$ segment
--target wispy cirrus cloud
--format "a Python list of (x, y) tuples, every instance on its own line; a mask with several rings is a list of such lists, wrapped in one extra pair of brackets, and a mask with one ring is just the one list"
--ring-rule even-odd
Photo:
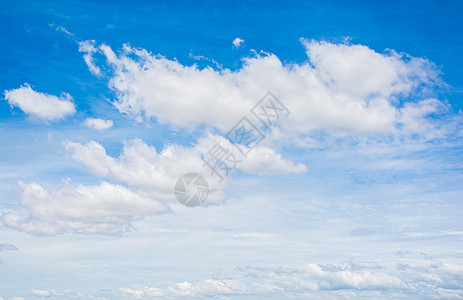
[(85, 53), (83, 57), (84, 57), (84, 60), (92, 74), (98, 77), (102, 77), (102, 72), (100, 68), (96, 65), (94, 59), (92, 55), (96, 52), (98, 51), (95, 47), (95, 41), (81, 41), (83, 42), (79, 42), (79, 51)]

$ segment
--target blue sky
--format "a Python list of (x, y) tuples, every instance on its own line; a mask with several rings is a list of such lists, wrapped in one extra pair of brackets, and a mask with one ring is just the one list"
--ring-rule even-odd
[[(1, 1), (0, 99), (0, 299), (166, 299), (189, 298), (258, 299), (262, 298), (331, 299), (343, 298), (463, 299), (462, 205), (463, 80), (461, 2), (413, 1), (372, 1), (215, 2), (138, 2), (34, 1), (18, 3)], [(173, 190), (177, 179), (187, 172), (201, 173), (211, 187), (204, 205), (191, 208), (177, 203)], [(265, 138), (243, 157), (224, 136), (245, 116), (265, 133)], [(217, 142), (232, 150), (240, 161), (222, 183), (200, 160)], [(288, 110), (290, 115), (279, 118), (271, 132), (263, 127), (250, 111), (270, 91)]]

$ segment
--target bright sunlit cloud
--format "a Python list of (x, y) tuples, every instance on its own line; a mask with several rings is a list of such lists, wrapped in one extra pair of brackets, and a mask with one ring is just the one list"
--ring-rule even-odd
[(353, 6), (339, 3), (296, 1), (289, 3), (238, 2), (233, 4), (200, 2), (168, 3), (115, 1), (109, 9), (106, 3), (23, 2), (19, 10), (16, 2), (3, 2), (1, 59), (0, 102), (0, 264), (3, 276), (0, 285), (0, 299), (463, 299), (462, 161), (463, 133), (461, 55), (459, 14), (462, 5), (456, 3), (363, 1)]

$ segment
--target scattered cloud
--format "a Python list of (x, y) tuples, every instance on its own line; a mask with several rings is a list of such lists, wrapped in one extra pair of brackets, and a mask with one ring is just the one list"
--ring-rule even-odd
[(52, 290), (38, 289), (32, 289), (31, 288), (29, 297), (26, 298), (30, 300), (32, 295), (32, 299), (42, 298), (49, 299), (86, 299), (103, 300), (108, 298), (102, 297), (97, 297), (90, 295), (84, 294), (80, 292), (75, 292), (68, 289), (60, 291), (51, 289)]
[(354, 271), (365, 269), (381, 269), (382, 267), (376, 262), (356, 261), (358, 260), (351, 259), (349, 262), (351, 270)]
[(59, 32), (64, 33), (69, 36), (72, 37), (74, 36), (74, 34), (68, 31), (65, 27), (61, 26), (58, 26), (53, 23), (51, 23), (50, 22), (49, 27), (54, 29)]
[(32, 289), (31, 292), (34, 296), (45, 297), (46, 297), (50, 296), (50, 291), (46, 290)]
[(317, 279), (317, 289), (337, 289), (341, 288), (370, 289), (405, 288), (406, 285), (399, 278), (383, 273), (374, 273), (365, 271), (355, 272), (348, 270), (324, 271), (319, 265), (313, 264), (309, 264), (306, 271), (309, 277)]
[(239, 39), (238, 37), (234, 39), (233, 42), (232, 42), (235, 48), (238, 48), (243, 44), (244, 40), (240, 38)]
[(102, 181), (99, 185), (88, 186), (80, 185), (74, 186), (67, 183), (62, 189), (50, 191), (35, 183), (29, 183), (17, 182), (22, 189), (21, 203), (27, 210), (27, 214), (17, 214), (13, 212), (4, 213), (1, 217), (3, 222), (6, 226), (38, 235), (53, 235), (68, 232), (86, 233), (117, 234), (131, 229), (131, 221), (140, 220), (146, 216), (166, 212), (167, 208), (160, 203), (144, 197), (122, 186)]
[(287, 174), (290, 173), (297, 174), (306, 172), (308, 169), (304, 164), (300, 163), (295, 163), (289, 160), (282, 158), (281, 154), (276, 153), (273, 149), (266, 147), (257, 147), (251, 151), (245, 159), (244, 158), (239, 166), (242, 170), (252, 174), (263, 175)]
[(96, 65), (95, 64), (93, 56), (92, 55), (98, 50), (93, 46), (95, 45), (95, 41), (81, 41), (83, 42), (79, 42), (79, 52), (81, 52), (85, 53), (83, 57), (84, 57), (84, 60), (92, 74), (98, 77), (102, 77), (102, 72), (100, 68)]
[(4, 91), (5, 98), (12, 107), (15, 106), (19, 107), (23, 112), (29, 115), (37, 117), (44, 120), (54, 121), (55, 120), (61, 119), (76, 112), (75, 105), (71, 96), (65, 93), (59, 97), (34, 91), (27, 83), (25, 85), (17, 89), (9, 90)]
[(461, 281), (461, 265), (444, 264), (423, 266), (415, 268), (415, 275), (402, 272), (396, 275), (391, 275), (387, 268), (380, 268), (370, 262), (363, 266), (374, 271), (349, 270), (343, 265), (330, 265), (310, 264), (297, 269), (280, 266), (276, 267), (269, 266), (265, 267), (255, 266), (238, 267), (237, 279), (232, 279), (229, 275), (225, 278), (201, 279), (191, 282), (187, 281), (175, 284), (163, 289), (146, 286), (140, 289), (119, 289), (123, 294), (132, 296), (136, 299), (146, 299), (152, 297), (158, 297), (173, 298), (177, 297), (196, 298), (200, 299), (215, 296), (257, 295), (284, 298), (291, 297), (298, 298), (323, 299), (336, 297), (354, 299), (365, 297), (409, 299), (411, 295), (419, 295), (424, 298), (436, 298), (461, 299), (463, 291), (460, 287)]
[[(117, 158), (109, 156), (102, 145), (94, 141), (90, 142), (85, 145), (68, 141), (63, 144), (75, 160), (83, 164), (91, 171), (99, 176), (125, 182), (146, 192), (154, 198), (168, 201), (172, 201), (172, 188), (179, 177), (184, 174), (192, 171), (202, 173), (207, 179), (211, 188), (215, 190), (226, 187), (225, 183), (219, 184), (217, 175), (213, 174), (206, 166), (200, 155), (207, 153), (217, 142), (227, 149), (234, 149), (233, 145), (226, 139), (219, 136), (210, 135), (199, 139), (197, 144), (192, 147), (185, 147), (178, 145), (169, 145), (159, 152), (152, 146), (147, 145), (142, 140), (137, 139), (126, 142), (121, 155)], [(300, 163), (296, 164), (283, 158), (272, 149), (258, 146), (249, 153), (248, 157), (240, 157), (236, 154), (238, 162), (236, 168), (252, 174), (277, 174), (298, 173), (307, 171), (306, 166)], [(213, 190), (208, 197), (208, 203), (213, 203), (219, 199), (219, 194), (215, 195)]]
[(111, 120), (105, 120), (97, 118), (88, 118), (84, 121), (84, 125), (88, 127), (89, 128), (97, 130), (103, 130), (111, 128), (113, 125), (113, 121)]
[(74, 34), (70, 32), (65, 28), (61, 26), (58, 26), (56, 29), (57, 31), (62, 32), (70, 36), (73, 36)]

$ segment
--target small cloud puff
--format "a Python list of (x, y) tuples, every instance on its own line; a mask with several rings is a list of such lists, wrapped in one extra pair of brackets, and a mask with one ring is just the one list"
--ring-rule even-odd
[(240, 38), (239, 39), (238, 37), (234, 39), (233, 42), (232, 42), (235, 48), (238, 48), (243, 44), (244, 40)]
[(113, 125), (113, 121), (111, 120), (105, 120), (97, 118), (88, 118), (84, 121), (84, 125), (88, 127), (89, 128), (97, 130), (103, 130), (111, 128)]

